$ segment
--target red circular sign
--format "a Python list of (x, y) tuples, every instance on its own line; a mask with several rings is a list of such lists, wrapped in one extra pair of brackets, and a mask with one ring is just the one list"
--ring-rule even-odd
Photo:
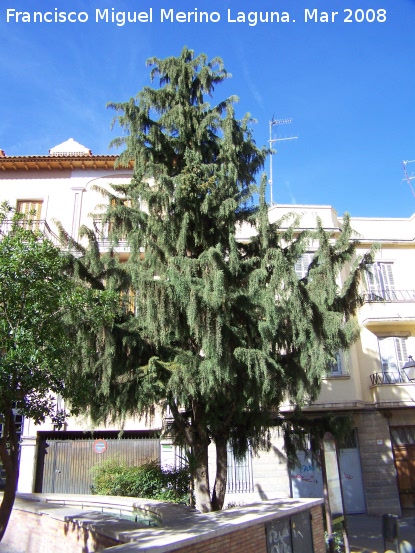
[(108, 444), (107, 444), (106, 440), (102, 439), (99, 439), (95, 440), (93, 445), (93, 449), (95, 453), (100, 454), (104, 453), (107, 449)]

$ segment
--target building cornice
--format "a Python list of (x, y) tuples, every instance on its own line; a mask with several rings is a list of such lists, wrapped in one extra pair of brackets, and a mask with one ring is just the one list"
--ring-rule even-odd
[(39, 171), (43, 170), (52, 171), (57, 171), (79, 169), (84, 170), (88, 169), (123, 170), (128, 169), (132, 170), (134, 165), (130, 160), (128, 168), (115, 165), (118, 156), (114, 155), (88, 155), (82, 156), (76, 155), (72, 156), (64, 155), (60, 156), (54, 155), (48, 155), (46, 156), (6, 156), (0, 157), (0, 171)]

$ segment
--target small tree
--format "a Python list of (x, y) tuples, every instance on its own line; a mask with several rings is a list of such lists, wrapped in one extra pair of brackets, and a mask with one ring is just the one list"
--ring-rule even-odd
[(61, 420), (62, 413), (56, 412), (56, 396), (81, 401), (83, 384), (70, 370), (74, 353), (71, 342), (72, 320), (102, 320), (104, 311), (113, 312), (108, 308), (101, 310), (102, 298), (93, 297), (90, 291), (78, 286), (68, 271), (68, 259), (27, 220), (3, 203), (0, 213), (0, 263), (0, 414), (1, 418), (0, 459), (6, 474), (6, 481), (3, 499), (0, 508), (0, 542), (5, 532), (15, 498), (19, 474), (19, 441), (14, 416), (15, 412), (38, 423), (48, 416)]
[[(125, 415), (135, 412), (143, 413), (156, 403), (165, 400), (173, 417), (172, 429), (178, 442), (191, 447), (197, 509), (204, 511), (223, 508), (227, 473), (227, 444), (230, 440), (236, 453), (264, 444), (270, 411), (276, 411), (287, 393), (296, 405), (315, 398), (322, 378), (338, 349), (347, 349), (359, 333), (352, 316), (359, 301), (358, 284), (364, 261), (350, 269), (349, 278), (341, 290), (337, 284), (338, 273), (353, 259), (355, 249), (348, 217), (344, 219), (342, 236), (336, 241), (319, 225), (314, 232), (298, 232), (298, 221), (270, 224), (264, 198), (265, 184), (258, 190), (256, 180), (268, 151), (257, 147), (252, 137), (250, 115), (237, 120), (234, 109), (235, 97), (227, 98), (212, 107), (206, 100), (228, 75), (219, 57), (209, 62), (205, 55), (196, 56), (185, 47), (179, 57), (149, 60), (152, 79), (159, 78), (159, 88), (145, 87), (134, 100), (111, 105), (119, 114), (116, 119), (126, 134), (114, 144), (126, 147), (118, 162), (136, 162), (132, 184), (116, 188), (107, 217), (112, 223), (114, 241), (126, 238), (132, 251), (128, 261), (117, 269), (123, 272), (136, 304), (134, 313), (123, 324), (123, 349), (128, 369), (108, 357), (106, 367), (93, 367), (94, 381), (98, 383), (94, 404), (101, 405), (101, 414)], [(306, 276), (300, 280), (295, 273), (295, 263), (313, 242), (319, 246)], [(217, 453), (216, 476), (211, 496), (208, 469), (208, 446), (213, 440)], [(240, 225), (247, 225), (253, 235), (248, 242), (239, 241), (237, 232)], [(145, 343), (146, 351), (130, 346)], [(259, 205), (252, 200), (259, 193)]]

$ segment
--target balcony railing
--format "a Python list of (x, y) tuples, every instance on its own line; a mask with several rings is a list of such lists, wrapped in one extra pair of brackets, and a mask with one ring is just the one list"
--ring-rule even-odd
[[(112, 223), (103, 219), (99, 218), (94, 218), (93, 223), (94, 230), (98, 241), (103, 248), (109, 248), (112, 242), (111, 233), (111, 229)], [(128, 247), (126, 236), (121, 236), (123, 237), (119, 238), (117, 243), (118, 247), (124, 248), (124, 249)]]
[[(52, 242), (55, 246), (59, 247), (63, 246), (59, 238), (50, 228), (46, 221), (47, 220), (33, 220), (29, 222), (21, 220), (18, 224), (24, 228), (35, 231), (39, 231), (44, 237)], [(3, 220), (0, 224), (0, 240), (2, 235), (5, 236), (9, 234), (16, 223), (11, 220)]]
[(109, 241), (110, 230), (111, 228), (111, 223), (100, 218), (94, 218), (93, 221), (93, 225), (95, 233), (97, 237), (100, 242)]
[(381, 372), (375, 373), (370, 375), (371, 384), (374, 385), (392, 384), (403, 383), (409, 383), (411, 382), (408, 378), (405, 373), (398, 371), (392, 371), (390, 372)]
[(364, 301), (367, 302), (407, 302), (415, 302), (415, 290), (372, 290), (364, 295)]

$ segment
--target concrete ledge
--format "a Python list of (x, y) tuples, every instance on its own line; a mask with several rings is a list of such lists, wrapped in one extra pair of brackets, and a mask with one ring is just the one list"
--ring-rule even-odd
[[(4, 541), (12, 547), (21, 547), (27, 553), (48, 553), (52, 550), (75, 553), (90, 553), (94, 551), (105, 551), (117, 553), (150, 553), (220, 551), (228, 551), (235, 540), (243, 545), (239, 550), (245, 553), (266, 553), (266, 543), (265, 526), (268, 522), (290, 517), (300, 512), (311, 511), (314, 548), (315, 553), (324, 553), (318, 542), (325, 544), (321, 511), (322, 499), (299, 499), (277, 500), (207, 514), (203, 514), (184, 506), (142, 499), (119, 497), (52, 494), (19, 494), (15, 506)], [(115, 517), (102, 512), (102, 504), (131, 513), (135, 507), (155, 516), (162, 524), (158, 527), (138, 527), (135, 522)]]

